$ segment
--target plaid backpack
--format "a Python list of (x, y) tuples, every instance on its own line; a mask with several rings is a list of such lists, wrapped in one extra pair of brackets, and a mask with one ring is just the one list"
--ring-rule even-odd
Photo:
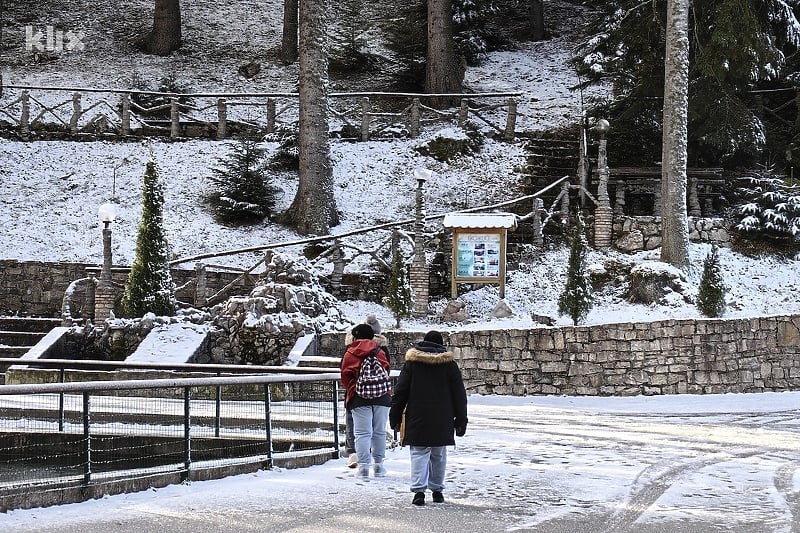
[(383, 396), (391, 391), (391, 380), (388, 373), (377, 358), (379, 347), (372, 353), (366, 356), (362, 362), (360, 369), (359, 376), (356, 383), (356, 394), (365, 399), (374, 399)]

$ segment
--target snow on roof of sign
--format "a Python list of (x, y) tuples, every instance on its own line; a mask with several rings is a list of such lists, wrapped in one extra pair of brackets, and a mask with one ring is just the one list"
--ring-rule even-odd
[(450, 228), (465, 228), (488, 229), (495, 228), (512, 229), (516, 229), (517, 223), (515, 214), (492, 214), (470, 213), (445, 214), (443, 221), (444, 226)]

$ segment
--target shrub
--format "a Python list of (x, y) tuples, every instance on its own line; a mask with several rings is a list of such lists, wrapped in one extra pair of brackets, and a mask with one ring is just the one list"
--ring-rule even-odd
[(711, 250), (705, 260), (696, 303), (698, 310), (704, 315), (708, 317), (718, 317), (724, 312), (725, 306), (725, 296), (727, 289), (723, 279), (719, 259), (717, 246), (713, 245)]

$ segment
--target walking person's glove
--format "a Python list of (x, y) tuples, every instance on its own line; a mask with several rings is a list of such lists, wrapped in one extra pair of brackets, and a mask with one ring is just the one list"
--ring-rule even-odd
[(466, 429), (466, 424), (463, 425), (455, 427), (455, 435), (459, 437), (463, 437), (465, 435)]

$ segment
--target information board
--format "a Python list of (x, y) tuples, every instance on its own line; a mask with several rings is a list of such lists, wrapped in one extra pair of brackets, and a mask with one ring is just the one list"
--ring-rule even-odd
[(501, 242), (501, 233), (458, 233), (457, 238), (457, 278), (469, 277), (488, 278), (498, 278), (500, 274)]

